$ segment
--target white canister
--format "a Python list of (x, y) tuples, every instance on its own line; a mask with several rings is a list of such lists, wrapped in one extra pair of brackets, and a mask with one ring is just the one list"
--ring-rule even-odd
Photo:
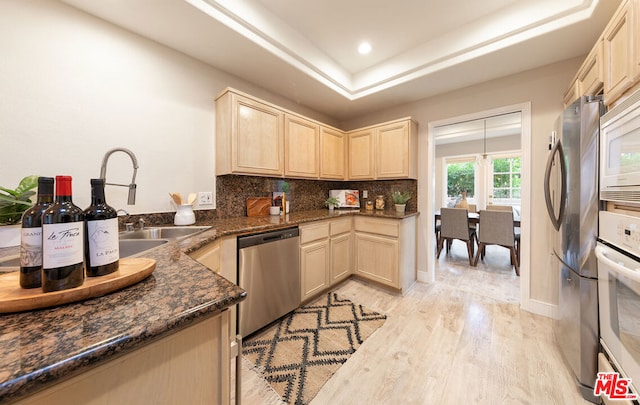
[(174, 219), (174, 225), (190, 225), (195, 223), (195, 215), (193, 211), (193, 208), (191, 204), (182, 204), (177, 206), (177, 210)]

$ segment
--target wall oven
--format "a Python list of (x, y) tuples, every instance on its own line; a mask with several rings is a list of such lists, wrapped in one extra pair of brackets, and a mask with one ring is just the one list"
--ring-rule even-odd
[[(598, 278), (601, 353), (599, 355), (599, 373), (616, 371), (623, 378), (631, 379), (628, 385), (630, 391), (623, 396), (636, 396), (638, 392), (636, 387), (640, 387), (640, 218), (601, 210), (599, 239), (595, 250), (598, 263)], [(633, 403), (624, 398), (613, 402), (606, 394), (601, 397), (605, 403)]]
[(601, 135), (600, 196), (601, 200), (625, 203), (640, 203), (640, 89), (623, 102), (613, 108), (601, 118)]

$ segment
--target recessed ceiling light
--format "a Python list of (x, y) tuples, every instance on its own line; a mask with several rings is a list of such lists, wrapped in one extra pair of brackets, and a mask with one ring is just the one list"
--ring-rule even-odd
[(372, 49), (371, 45), (367, 42), (362, 42), (358, 47), (358, 52), (363, 55), (366, 54), (370, 53), (371, 49)]

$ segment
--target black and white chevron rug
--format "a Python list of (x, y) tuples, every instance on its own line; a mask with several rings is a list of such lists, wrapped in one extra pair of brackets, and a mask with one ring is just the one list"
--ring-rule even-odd
[(243, 356), (252, 363), (284, 401), (290, 404), (308, 404), (315, 396), (323, 385), (336, 371), (386, 319), (385, 315), (372, 311), (330, 292), (324, 296), (296, 310), (268, 328), (243, 341)]

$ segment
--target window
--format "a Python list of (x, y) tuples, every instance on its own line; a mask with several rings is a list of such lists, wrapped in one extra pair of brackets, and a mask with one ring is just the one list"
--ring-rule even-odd
[(450, 205), (454, 203), (456, 199), (460, 198), (463, 191), (467, 191), (467, 202), (475, 202), (475, 185), (476, 175), (475, 160), (455, 160), (446, 162), (447, 186), (445, 204)]
[(493, 158), (493, 194), (494, 202), (509, 204), (519, 204), (521, 196), (521, 158), (517, 156), (509, 156), (511, 157)]

